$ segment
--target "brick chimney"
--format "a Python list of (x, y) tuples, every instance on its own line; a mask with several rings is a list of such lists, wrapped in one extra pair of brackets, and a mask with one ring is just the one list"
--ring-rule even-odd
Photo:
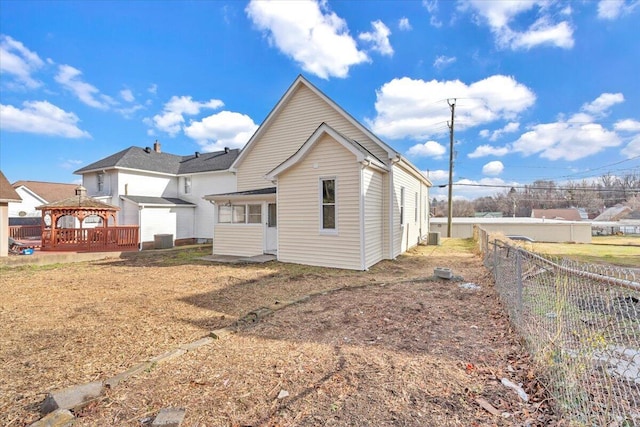
[(157, 139), (154, 144), (153, 148), (156, 153), (161, 153), (161, 144), (160, 144)]

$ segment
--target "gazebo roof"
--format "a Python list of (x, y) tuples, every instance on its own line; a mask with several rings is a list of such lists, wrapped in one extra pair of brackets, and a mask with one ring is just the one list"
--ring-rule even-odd
[(79, 186), (76, 189), (76, 195), (71, 197), (48, 204), (36, 207), (37, 210), (54, 209), (72, 209), (81, 210), (83, 209), (90, 210), (119, 211), (119, 207), (102, 202), (87, 196), (85, 187)]

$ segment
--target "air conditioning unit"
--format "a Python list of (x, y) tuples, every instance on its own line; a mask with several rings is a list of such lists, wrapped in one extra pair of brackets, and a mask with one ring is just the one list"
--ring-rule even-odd
[(155, 249), (168, 249), (173, 247), (174, 245), (173, 234), (158, 234), (154, 235), (154, 245)]
[(441, 245), (441, 233), (439, 232), (429, 232), (428, 235), (428, 245)]

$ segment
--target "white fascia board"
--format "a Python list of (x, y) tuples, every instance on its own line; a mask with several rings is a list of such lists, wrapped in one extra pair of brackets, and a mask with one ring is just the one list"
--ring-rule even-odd
[[(14, 189), (16, 192), (20, 190), (24, 191), (39, 201), (43, 204), (50, 203), (42, 197), (24, 185), (22, 185)], [(21, 202), (25, 199), (21, 199), (20, 200), (16, 200), (17, 202)], [(10, 200), (13, 201), (15, 200)]]
[[(308, 154), (315, 143), (320, 140), (320, 138), (326, 134), (339, 143), (353, 154), (358, 162), (363, 162), (367, 161), (374, 163), (374, 159), (372, 159), (359, 150), (350, 142), (328, 125), (326, 123), (322, 123), (300, 148), (297, 152), (264, 176), (267, 180), (272, 181), (276, 179), (278, 175), (285, 171), (305, 158)], [(376, 162), (379, 166), (380, 162)]]
[(225, 203), (229, 201), (239, 202), (244, 201), (276, 201), (276, 193), (271, 194), (242, 195), (209, 195), (203, 196), (203, 199), (216, 203)]
[(299, 85), (304, 85), (314, 93), (326, 102), (336, 111), (354, 126), (370, 138), (375, 143), (388, 153), (388, 159), (393, 159), (399, 155), (396, 151), (375, 135), (374, 133), (364, 126), (335, 102), (312, 84), (304, 76), (299, 75), (268, 115), (247, 143), (229, 169), (236, 173), (239, 166), (246, 156), (255, 142), (265, 132), (269, 125), (284, 107), (288, 102)]

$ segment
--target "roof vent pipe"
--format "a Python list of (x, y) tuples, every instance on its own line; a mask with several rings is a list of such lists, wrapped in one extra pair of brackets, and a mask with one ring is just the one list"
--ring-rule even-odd
[(147, 153), (150, 153), (151, 152), (151, 148), (149, 147), (145, 147), (144, 151)]
[(224, 148), (225, 154), (229, 153), (230, 150), (229, 147), (226, 147)]
[(154, 144), (153, 148), (156, 153), (161, 153), (161, 144), (160, 144), (157, 139)]
[(198, 158), (200, 157), (200, 153), (196, 151), (195, 153), (195, 157)]

